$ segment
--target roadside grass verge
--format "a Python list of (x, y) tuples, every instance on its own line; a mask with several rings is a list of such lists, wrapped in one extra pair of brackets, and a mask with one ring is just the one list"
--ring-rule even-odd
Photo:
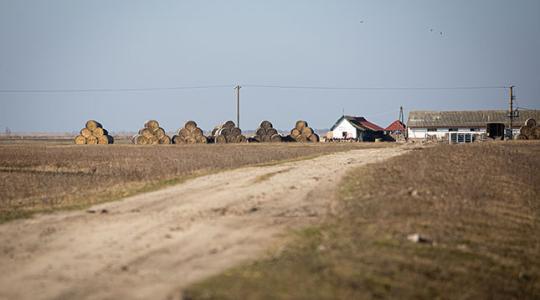
[[(377, 299), (382, 298), (403, 299), (540, 299), (540, 142), (511, 142), (429, 147), (407, 153), (384, 162), (356, 169), (348, 174), (339, 189), (341, 212), (319, 225), (293, 233), (285, 247), (263, 259), (235, 268), (191, 286), (184, 291), (184, 299)], [(429, 239), (430, 243), (413, 243), (406, 236), (417, 233)]]
[(386, 143), (365, 145), (353, 144), (261, 144), (229, 145), (172, 145), (150, 146), (124, 145), (91, 146), (65, 145), (45, 143), (0, 145), (0, 223), (15, 219), (28, 217), (36, 213), (50, 212), (60, 210), (83, 209), (95, 204), (111, 201), (177, 184), (194, 177), (247, 166), (261, 166), (272, 165), (315, 157), (336, 152), (377, 147), (390, 147), (394, 145)]

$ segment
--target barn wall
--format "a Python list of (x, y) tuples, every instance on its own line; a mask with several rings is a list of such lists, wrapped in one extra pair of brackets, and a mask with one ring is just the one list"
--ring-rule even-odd
[[(408, 137), (415, 139), (423, 139), (429, 136), (435, 136), (438, 138), (443, 138), (450, 132), (448, 128), (437, 128), (436, 131), (429, 131), (425, 128), (408, 128)], [(486, 133), (486, 128), (476, 128), (475, 130), (471, 130), (471, 128), (458, 128), (457, 132), (464, 133), (472, 133), (479, 134)]]
[(357, 130), (350, 122), (345, 119), (344, 118), (332, 132), (333, 134), (333, 138), (340, 139), (343, 137), (343, 132), (347, 132), (347, 138), (357, 139)]

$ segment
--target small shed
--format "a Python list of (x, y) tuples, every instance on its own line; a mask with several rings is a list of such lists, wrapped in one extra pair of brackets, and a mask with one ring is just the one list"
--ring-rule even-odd
[(347, 116), (344, 115), (337, 120), (335, 124), (331, 127), (332, 135), (333, 139), (338, 140), (348, 140), (369, 141), (373, 141), (377, 138), (384, 138), (384, 129), (381, 127), (367, 120), (363, 117)]
[(393, 122), (384, 129), (386, 131), (389, 133), (396, 134), (400, 134), (405, 133), (406, 129), (406, 125), (402, 122), (400, 120), (396, 120)]

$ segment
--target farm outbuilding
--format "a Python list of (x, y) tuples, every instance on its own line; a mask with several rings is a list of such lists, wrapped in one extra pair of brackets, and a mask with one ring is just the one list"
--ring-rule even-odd
[(348, 140), (369, 141), (373, 141), (377, 138), (384, 138), (384, 129), (381, 127), (367, 120), (363, 117), (347, 116), (341, 116), (331, 128), (332, 135), (332, 139), (337, 140)]
[(400, 140), (401, 141), (405, 140), (406, 138), (407, 131), (406, 126), (403, 122), (399, 120), (396, 120), (393, 122), (384, 129), (386, 134), (392, 139), (396, 141)]
[[(502, 138), (509, 125), (508, 111), (502, 110), (486, 110), (482, 111), (410, 111), (407, 124), (408, 132), (408, 138), (413, 139), (427, 139), (431, 138), (444, 139), (451, 133), (465, 133), (475, 135), (484, 135), (491, 138)], [(513, 119), (512, 130), (513, 135), (518, 136), (520, 127), (524, 125), (526, 120), (530, 118), (538, 120), (540, 117), (540, 110), (520, 110), (518, 115)]]

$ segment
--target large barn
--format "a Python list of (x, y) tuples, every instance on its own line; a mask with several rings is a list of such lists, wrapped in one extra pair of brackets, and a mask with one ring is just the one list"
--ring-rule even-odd
[[(487, 110), (483, 111), (413, 111), (409, 113), (407, 125), (408, 131), (408, 138), (413, 139), (424, 139), (434, 137), (441, 139), (447, 137), (448, 134), (454, 132), (462, 133), (483, 134), (492, 138), (500, 138), (504, 136), (505, 129), (509, 127), (508, 111), (500, 110)], [(519, 128), (524, 125), (525, 121), (530, 118), (540, 120), (540, 110), (520, 110), (519, 115), (514, 118), (512, 127), (514, 136), (519, 133)]]
[(384, 129), (379, 126), (375, 124), (370, 122), (363, 117), (347, 116), (343, 116), (338, 119), (331, 129), (333, 139), (341, 140), (342, 139), (350, 140), (367, 141), (373, 141), (377, 138), (384, 138)]

